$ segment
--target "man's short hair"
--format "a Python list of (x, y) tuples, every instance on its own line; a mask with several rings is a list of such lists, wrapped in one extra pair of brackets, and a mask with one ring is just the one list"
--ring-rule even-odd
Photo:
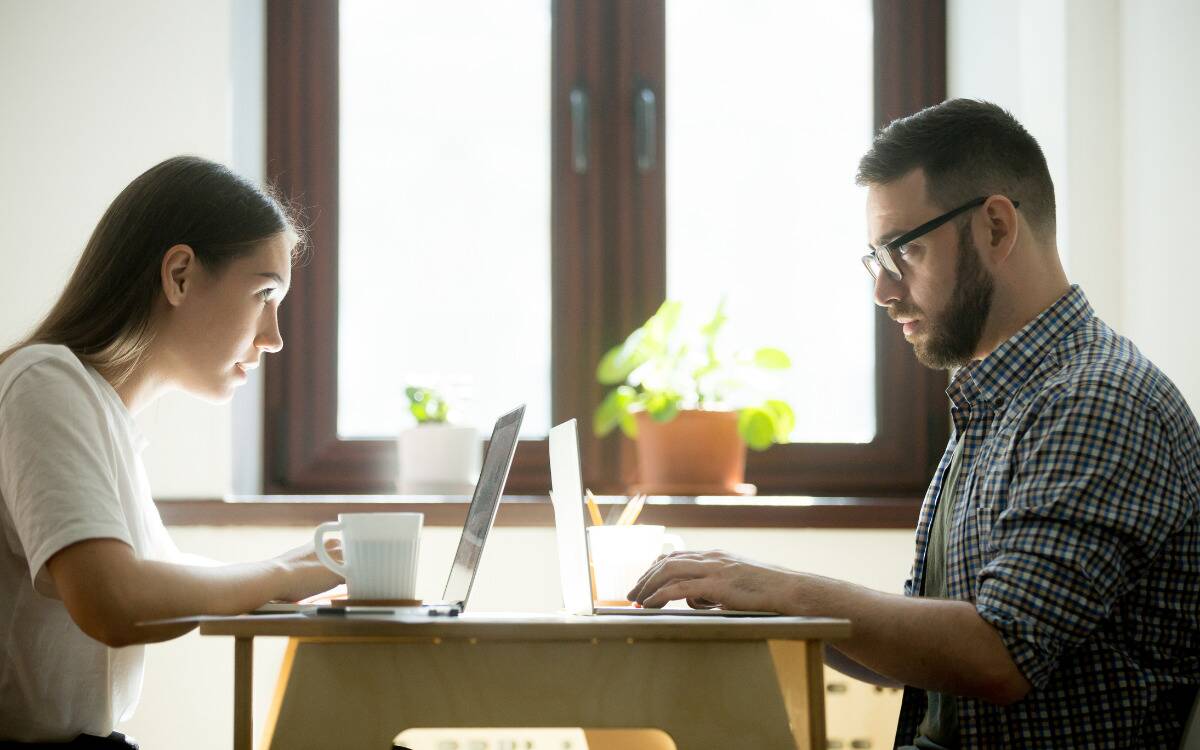
[(860, 160), (856, 181), (860, 185), (886, 185), (921, 167), (926, 175), (929, 199), (944, 210), (950, 210), (977, 197), (998, 194), (1020, 202), (1020, 209), (1038, 237), (1052, 240), (1055, 232), (1055, 202), (1053, 185), (1044, 156), (1037, 142), (1009, 112), (992, 103), (967, 99), (952, 99), (890, 123), (877, 134), (870, 149)]

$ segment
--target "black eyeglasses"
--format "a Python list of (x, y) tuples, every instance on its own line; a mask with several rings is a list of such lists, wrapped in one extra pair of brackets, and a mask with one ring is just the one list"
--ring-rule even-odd
[[(972, 200), (929, 221), (877, 248), (872, 247), (871, 252), (860, 259), (873, 278), (877, 279), (881, 268), (897, 281), (902, 279), (902, 273), (894, 256), (904, 257), (907, 251), (905, 246), (922, 236), (932, 231), (964, 212), (979, 206), (986, 202), (988, 196), (984, 196)], [(1019, 207), (1019, 200), (1011, 202), (1015, 208)]]

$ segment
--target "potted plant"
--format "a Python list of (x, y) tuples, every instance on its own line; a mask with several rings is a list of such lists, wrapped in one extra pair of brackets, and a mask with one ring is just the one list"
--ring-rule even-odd
[(481, 445), (480, 435), (474, 427), (455, 425), (449, 421), (452, 409), (448, 399), (439, 391), (430, 387), (413, 385), (404, 389), (410, 412), (417, 422), (415, 426), (400, 432), (397, 443), (399, 469), (398, 474), (398, 490), (400, 494), (429, 495), (458, 495), (471, 494), (480, 469)]
[(790, 368), (790, 358), (780, 349), (765, 348), (749, 351), (730, 351), (721, 346), (718, 338), (727, 321), (723, 300), (712, 318), (697, 327), (682, 325), (683, 303), (668, 300), (641, 326), (603, 356), (596, 370), (599, 383), (613, 386), (595, 411), (593, 429), (601, 438), (618, 428), (637, 444), (639, 482), (632, 490), (652, 494), (752, 494), (755, 488), (744, 483), (746, 447), (762, 451), (777, 443), (787, 442), (795, 422), (793, 410), (784, 400), (762, 398), (762, 375)]

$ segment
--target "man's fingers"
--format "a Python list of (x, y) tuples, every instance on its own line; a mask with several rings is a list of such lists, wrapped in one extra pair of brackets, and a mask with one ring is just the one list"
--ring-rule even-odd
[(646, 597), (674, 580), (699, 578), (704, 576), (709, 567), (703, 561), (670, 559), (655, 566), (628, 594), (630, 600), (644, 603)]
[(703, 589), (704, 581), (696, 579), (681, 579), (672, 582), (656, 590), (643, 601), (642, 605), (646, 608), (661, 608), (674, 600), (686, 600), (695, 598), (704, 599)]
[[(716, 551), (677, 551), (668, 554), (660, 555), (656, 560), (639, 578), (626, 597), (631, 601), (637, 601), (640, 593), (647, 588), (647, 584), (662, 572), (665, 578), (676, 575), (674, 565), (681, 562), (701, 563), (714, 561), (720, 553)], [(689, 578), (697, 574), (693, 572), (688, 574)]]

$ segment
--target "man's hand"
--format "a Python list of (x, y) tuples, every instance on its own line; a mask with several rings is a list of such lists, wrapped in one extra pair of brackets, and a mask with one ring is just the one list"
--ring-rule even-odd
[(997, 631), (979, 615), (971, 601), (917, 598), (879, 592), (845, 582), (753, 562), (719, 551), (702, 552), (677, 552), (659, 558), (629, 592), (629, 599), (652, 609), (683, 598), (692, 606), (777, 612), (789, 615), (843, 618), (852, 621), (852, 636), (834, 644), (841, 654), (881, 678), (876, 682), (891, 682), (979, 698), (1004, 706), (1023, 698), (1033, 687), (1017, 667)]
[(778, 612), (786, 612), (787, 593), (791, 590), (794, 572), (746, 560), (719, 550), (701, 552), (681, 551), (662, 556), (641, 577), (628, 595), (629, 599), (649, 608), (659, 608), (674, 600), (685, 600), (694, 608), (716, 608)]

